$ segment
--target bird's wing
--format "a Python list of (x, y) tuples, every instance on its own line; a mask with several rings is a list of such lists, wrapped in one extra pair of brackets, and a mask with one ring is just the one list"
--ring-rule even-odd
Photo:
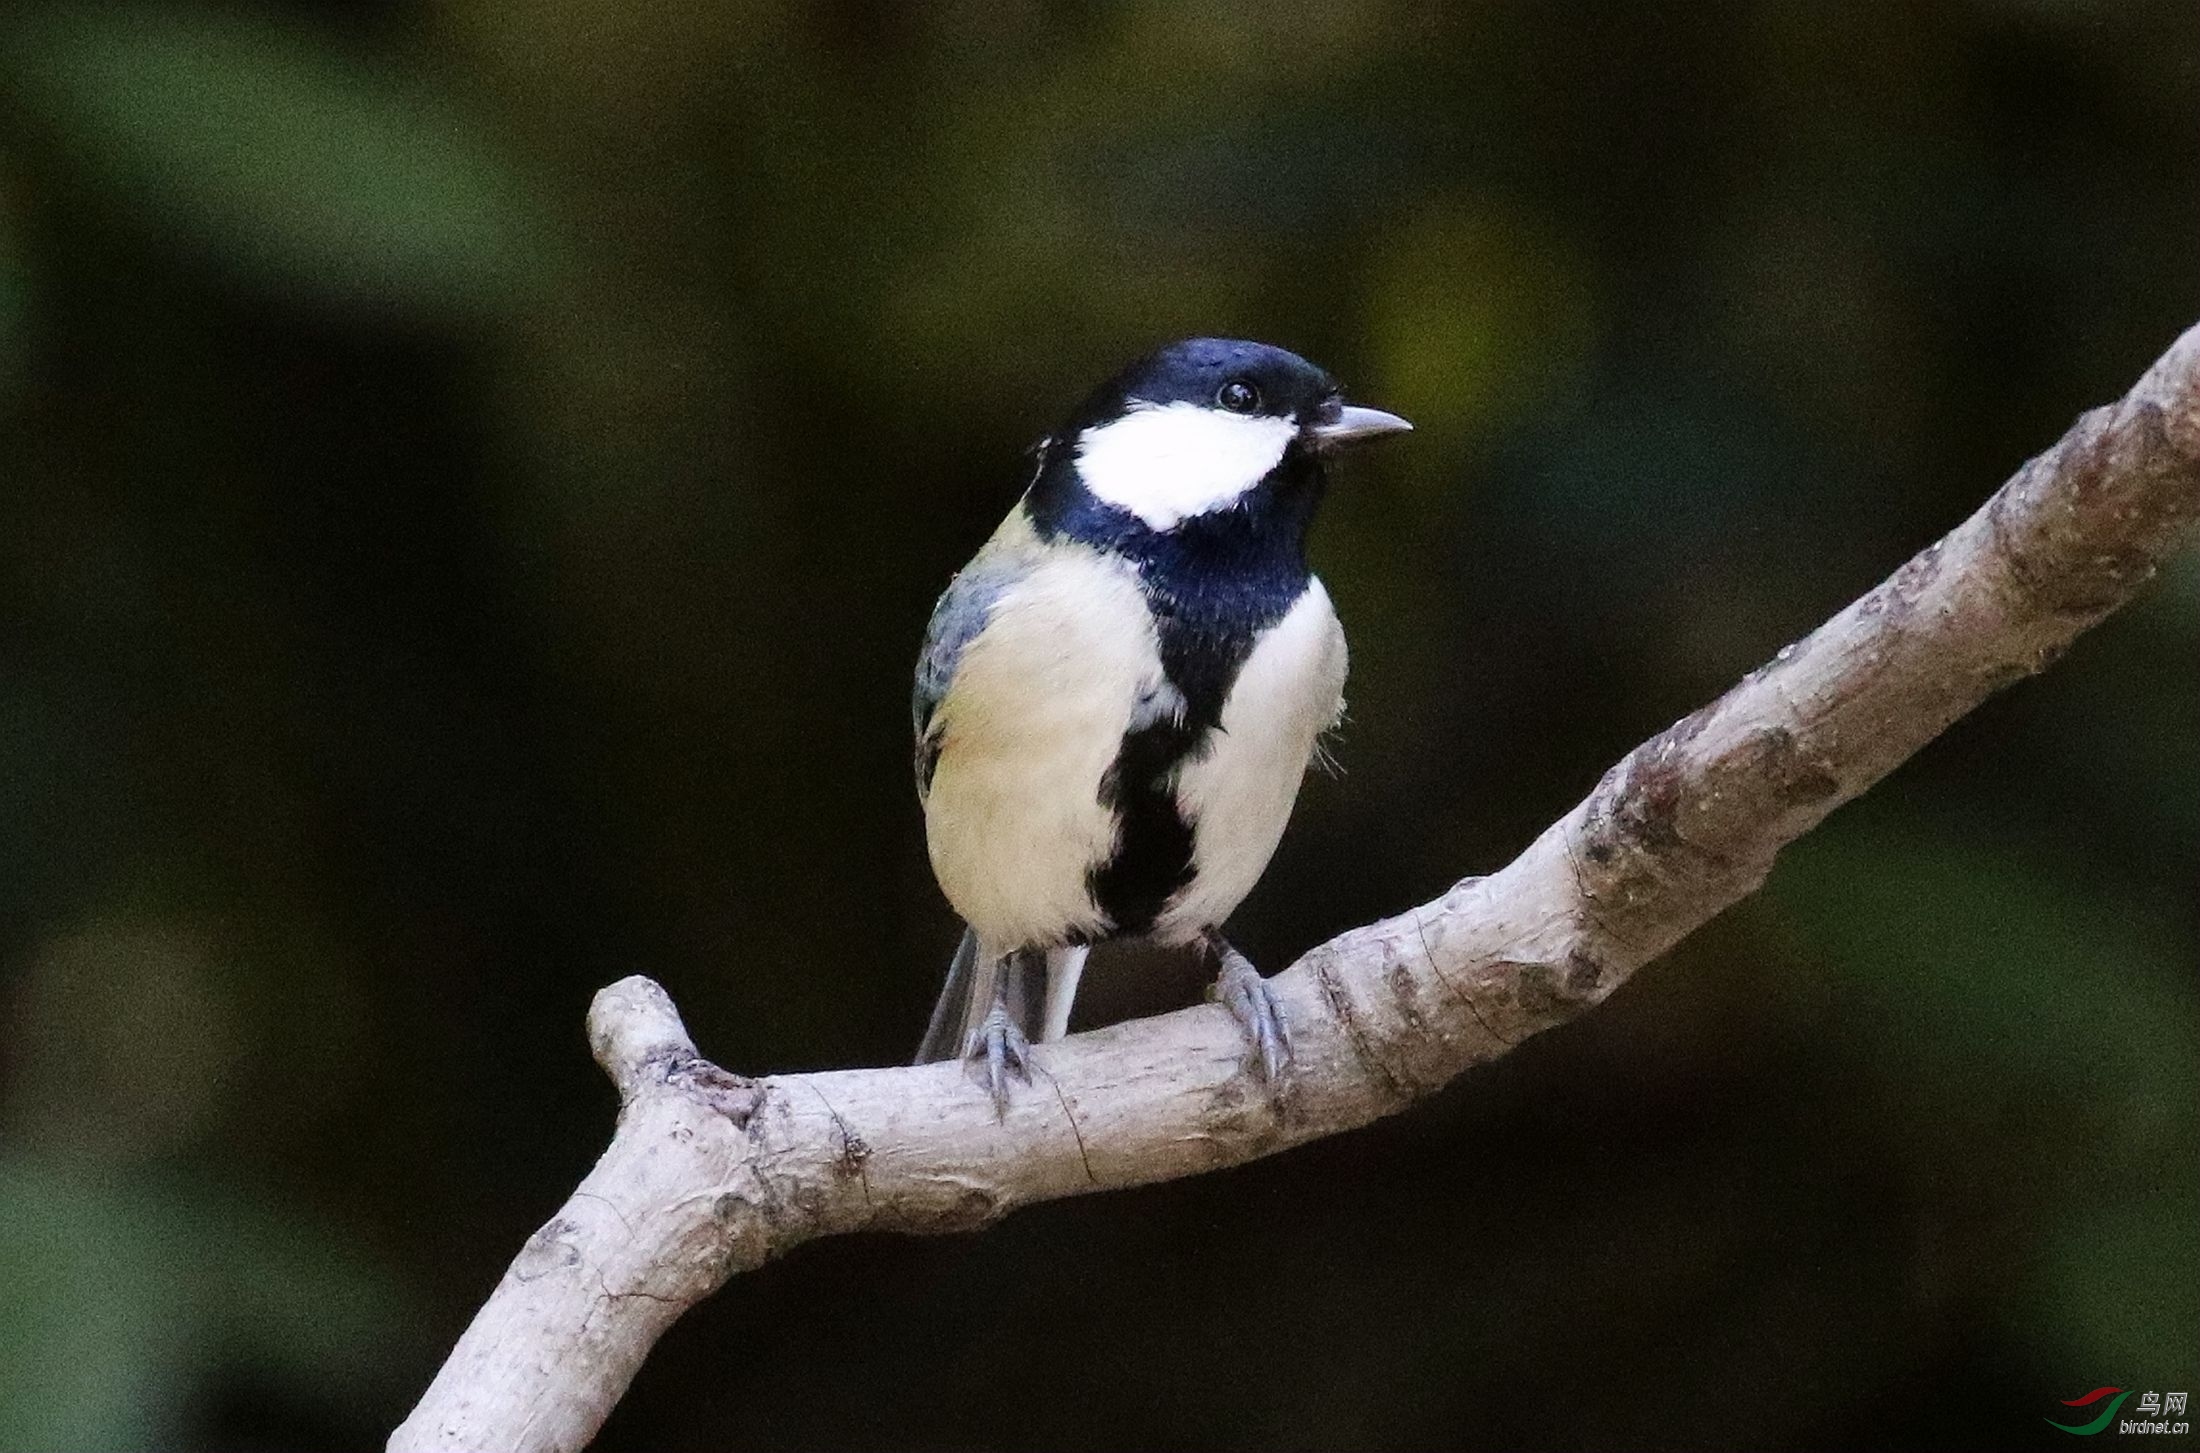
[(954, 578), (935, 606), (916, 666), (912, 705), (916, 749), (915, 764), (919, 800), (927, 795), (942, 743), (938, 709), (950, 690), (963, 652), (984, 628), (994, 603), (1029, 567), (1020, 550), (1003, 547), (999, 535)]
[[(941, 745), (936, 724), (937, 710), (951, 686), (963, 649), (980, 633), (999, 594), (1028, 568), (1037, 543), (1021, 500), (997, 532), (952, 581), (935, 606), (916, 668), (912, 703), (916, 750), (916, 775), (920, 802), (927, 794)], [(1025, 453), (1032, 463), (1032, 484), (1044, 470), (1053, 444), (1051, 436), (1039, 440)]]

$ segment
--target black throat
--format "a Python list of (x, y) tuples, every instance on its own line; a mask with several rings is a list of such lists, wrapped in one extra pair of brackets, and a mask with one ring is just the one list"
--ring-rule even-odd
[(1078, 540), (1125, 558), (1139, 570), (1157, 631), (1163, 670), (1185, 705), (1180, 717), (1159, 709), (1138, 712), (1099, 788), (1099, 800), (1119, 817), (1117, 853), (1089, 875), (1088, 890), (1119, 936), (1147, 932), (1172, 897), (1193, 879), (1194, 826), (1176, 801), (1180, 771), (1209, 748), (1231, 688), (1260, 635), (1281, 620), (1304, 593), (1311, 578), (1304, 556), (1305, 535), (1325, 485), (1320, 461), (1295, 445), (1267, 478), (1233, 507), (1186, 519), (1169, 531), (1155, 531), (1131, 513), (1098, 500), (1078, 480), (1069, 446), (1053, 444), (1024, 502), (1036, 527), (1045, 536)]

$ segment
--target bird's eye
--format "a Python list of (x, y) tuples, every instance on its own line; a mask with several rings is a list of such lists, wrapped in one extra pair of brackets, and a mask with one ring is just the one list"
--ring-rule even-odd
[(1216, 397), (1219, 405), (1229, 411), (1242, 414), (1251, 413), (1261, 405), (1260, 391), (1252, 384), (1243, 380), (1232, 380), (1221, 387)]

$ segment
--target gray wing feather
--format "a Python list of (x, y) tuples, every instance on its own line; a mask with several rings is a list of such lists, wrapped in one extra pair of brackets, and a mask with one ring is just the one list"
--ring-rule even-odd
[[(1021, 574), (1029, 562), (1002, 548), (1002, 536), (997, 534), (954, 579), (935, 605), (916, 667), (913, 703), (914, 728), (918, 739), (920, 797), (928, 784), (930, 775), (924, 742), (939, 704), (948, 692), (962, 651), (981, 631), (1001, 591)], [(1038, 440), (1026, 454), (1032, 462), (1032, 483), (1044, 471), (1054, 442), (1051, 436)], [(1011, 514), (1011, 524), (1023, 513), (1022, 501)]]
[(916, 740), (916, 775), (920, 799), (928, 792), (940, 745), (935, 723), (938, 706), (948, 693), (964, 649), (980, 634), (999, 595), (1023, 573), (1020, 561), (988, 559), (983, 553), (955, 577), (936, 605), (916, 667), (911, 711)]

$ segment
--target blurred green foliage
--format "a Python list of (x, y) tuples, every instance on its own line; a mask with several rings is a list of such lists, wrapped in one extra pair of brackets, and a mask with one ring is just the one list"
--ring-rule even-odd
[[(592, 989), (636, 969), (668, 983), (709, 1052), (743, 1070), (893, 1061), (912, 1047), (952, 940), (907, 788), (906, 673), (931, 598), (1010, 502), (1018, 452), (1101, 374), (1169, 336), (1242, 333), (1299, 348), (1420, 429), (1339, 482), (1315, 547), (1355, 643), (1352, 725), (1237, 932), (1266, 964), (1506, 858), (1621, 754), (1884, 575), (2200, 317), (2200, 84), (2186, 3), (1732, 3), (636, 5), (619, 0), (22, 4), (0, 14), (0, 1448), (371, 1446), (402, 1413), (503, 1264), (593, 1159), (611, 1109), (579, 1034)], [(1202, 1182), (1033, 1210), (975, 1239), (835, 1242), (739, 1282), (670, 1335), (605, 1433), (604, 1447), (1177, 1447), (2034, 1446), (2075, 1391), (2200, 1384), (2195, 866), (2200, 866), (2200, 571), (2190, 558), (2049, 673), (1994, 702), (1788, 855), (1767, 888), (1582, 1023), (1527, 1046), (1401, 1122)], [(1166, 1008), (1198, 992), (1189, 965), (1100, 965), (1081, 1012), (1094, 1021)]]
[(406, 73), (381, 71), (279, 18), (134, 6), (126, 8), (62, 8), (20, 16), (5, 31), (20, 102), (33, 121), (68, 139), (88, 177), (150, 231), (248, 272), (259, 286), (383, 306), (408, 305), (440, 315), (511, 306), (518, 285), (538, 269), (539, 233), (520, 183), (448, 101)]

